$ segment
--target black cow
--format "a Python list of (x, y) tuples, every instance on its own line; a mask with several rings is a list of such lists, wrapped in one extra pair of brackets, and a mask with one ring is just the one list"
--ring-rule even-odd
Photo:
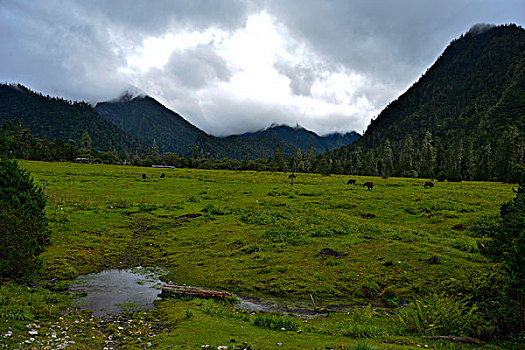
[(373, 188), (373, 182), (365, 182), (363, 186), (365, 186), (369, 189), (367, 190), (372, 190)]
[(434, 186), (435, 185), (431, 182), (430, 181), (426, 181), (424, 185), (424, 188), (433, 188)]
[(165, 174), (163, 172), (160, 176), (160, 178), (165, 178)]
[(294, 174), (290, 174), (289, 176), (289, 180), (290, 179), (296, 178), (296, 175)]
[(352, 184), (356, 185), (354, 184), (356, 184), (356, 180), (354, 179), (350, 179), (349, 181), (348, 179), (347, 185)]
[(142, 175), (142, 179), (146, 179), (147, 175), (146, 177), (146, 174), (143, 173)]

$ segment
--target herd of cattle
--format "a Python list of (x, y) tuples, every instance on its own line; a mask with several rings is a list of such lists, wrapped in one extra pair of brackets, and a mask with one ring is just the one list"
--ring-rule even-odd
[[(367, 187), (368, 190), (373, 190), (373, 182), (365, 182), (363, 185), (363, 187)], [(426, 181), (424, 184), (424, 188), (432, 188), (434, 187), (434, 183), (429, 181)], [(347, 185), (351, 185), (349, 184), (356, 185), (357, 183), (358, 182), (354, 179), (350, 179), (347, 181)]]
[[(373, 182), (365, 182), (362, 187), (367, 187), (368, 190), (373, 190)], [(427, 180), (424, 184), (424, 188), (433, 188), (435, 183), (428, 181)], [(347, 181), (347, 185), (356, 185), (357, 181), (354, 179), (350, 179)], [(292, 179), (296, 178), (296, 174), (293, 174), (289, 175), (289, 178)], [(147, 178), (146, 174), (142, 174), (142, 179), (146, 179)], [(164, 178), (166, 174), (162, 173), (159, 178)]]

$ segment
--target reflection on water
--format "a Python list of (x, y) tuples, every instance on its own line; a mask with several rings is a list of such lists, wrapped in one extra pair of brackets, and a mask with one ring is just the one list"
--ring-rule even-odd
[[(150, 310), (154, 308), (153, 301), (158, 300), (162, 285), (159, 276), (166, 273), (160, 269), (140, 268), (120, 270), (116, 269), (107, 270), (99, 273), (79, 276), (70, 284), (70, 292), (75, 294), (82, 293), (88, 294), (78, 298), (78, 306), (82, 309), (89, 309), (97, 317), (119, 314), (126, 311)], [(350, 311), (357, 305), (341, 304), (315, 304), (310, 300), (306, 299), (302, 301), (292, 301), (282, 298), (273, 298), (269, 297), (259, 298), (248, 295), (238, 295), (239, 302), (235, 307), (246, 310), (253, 311), (279, 312), (285, 314), (308, 318), (323, 316), (333, 312), (343, 312)]]
[(303, 318), (310, 318), (326, 316), (331, 313), (335, 313), (352, 311), (358, 305), (356, 304), (325, 303), (321, 304), (315, 304), (311, 301), (306, 299), (302, 301), (291, 301), (286, 299), (269, 297), (261, 298), (245, 295), (238, 295), (239, 302), (237, 305), (238, 308), (251, 311), (278, 312), (287, 315), (294, 315)]
[(125, 311), (150, 310), (154, 308), (153, 301), (157, 299), (162, 285), (158, 274), (154, 273), (152, 269), (148, 269), (140, 268), (122, 270), (114, 269), (108, 270), (98, 273), (80, 276), (73, 281), (70, 287), (71, 293), (86, 293), (88, 295), (78, 298), (78, 306), (82, 309), (87, 309), (92, 310), (93, 314), (99, 317), (102, 316), (119, 314)]

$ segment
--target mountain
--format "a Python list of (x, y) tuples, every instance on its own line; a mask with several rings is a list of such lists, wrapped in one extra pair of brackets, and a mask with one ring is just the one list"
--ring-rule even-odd
[(152, 147), (154, 139), (161, 153), (168, 151), (187, 156), (192, 154), (193, 150), (193, 146), (198, 137), (207, 137), (206, 133), (191, 124), (178, 114), (167, 108), (151, 97), (143, 95), (133, 97), (130, 93), (126, 93), (118, 99), (111, 101), (98, 103), (94, 109), (102, 116), (129, 134), (135, 136), (147, 145)]
[(248, 154), (251, 159), (262, 158), (267, 158), (273, 155), (276, 145), (279, 144), (283, 155), (291, 157), (294, 153), (296, 136), (298, 140), (297, 146), (306, 152), (310, 145), (313, 145), (315, 153), (319, 153), (349, 144), (360, 136), (355, 132), (344, 134), (332, 134), (326, 137), (321, 137), (314, 133), (303, 128), (294, 128), (282, 125), (273, 125), (266, 129), (255, 132), (219, 138), (207, 134), (191, 124), (181, 116), (161, 104), (151, 97), (139, 94), (125, 93), (119, 98), (113, 101), (98, 103), (95, 108), (101, 115), (131, 135), (135, 136), (147, 145), (152, 146), (154, 139), (160, 152), (172, 152), (186, 156), (193, 155), (195, 144), (200, 154), (215, 158), (245, 159)]
[(269, 128), (255, 132), (237, 135), (242, 138), (249, 138), (266, 134), (281, 140), (288, 144), (295, 146), (297, 141), (297, 146), (304, 154), (312, 144), (316, 154), (348, 145), (360, 138), (359, 134), (353, 131), (345, 134), (334, 133), (322, 137), (313, 132), (298, 126), (294, 127), (272, 124)]
[(524, 164), (525, 108), (525, 30), (515, 25), (506, 25), (479, 30), (480, 26), (476, 26), (450, 44), (436, 61), (416, 83), (394, 101), (389, 104), (369, 126), (362, 138), (355, 143), (337, 150), (330, 155), (334, 171), (361, 174), (437, 177), (444, 179), (505, 179), (512, 170), (513, 164)]
[(0, 84), (0, 126), (7, 122), (15, 124), (22, 123), (24, 127), (28, 128), (31, 134), (37, 138), (51, 140), (60, 139), (64, 141), (75, 140), (79, 145), (83, 134), (87, 131), (91, 139), (91, 147), (100, 150), (110, 150), (120, 154), (143, 154), (144, 146), (135, 138), (127, 134), (117, 127), (103, 118), (88, 104), (84, 102), (74, 102), (54, 97), (46, 96), (32, 91), (22, 85)]
[(228, 158), (242, 160), (246, 159), (247, 156), (252, 159), (266, 159), (273, 155), (278, 143), (283, 156), (292, 156), (294, 153), (294, 146), (286, 142), (281, 139), (271, 135), (263, 133), (250, 138), (234, 135), (223, 138), (212, 137), (212, 136), (201, 137), (197, 139), (197, 144), (199, 149), (204, 154), (216, 158)]

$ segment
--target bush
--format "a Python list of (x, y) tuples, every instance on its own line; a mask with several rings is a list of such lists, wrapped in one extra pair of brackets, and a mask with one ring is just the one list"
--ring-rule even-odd
[(433, 294), (420, 299), (417, 298), (405, 308), (400, 310), (392, 316), (394, 320), (398, 322), (406, 332), (414, 334), (441, 335), (474, 336), (480, 336), (487, 332), (482, 325), (482, 319), (476, 306), (471, 304), (468, 298), (458, 299), (442, 294)]
[(10, 278), (19, 279), (28, 278), (38, 271), (38, 256), (49, 243), (48, 221), (45, 215), (45, 208), (46, 200), (41, 190), (35, 186), (27, 171), (18, 167), (17, 161), (0, 158), (0, 248), (0, 278)]
[(477, 223), (473, 228), (474, 233), (481, 239), (477, 242), (481, 253), (497, 263), (500, 268), (502, 273), (506, 275), (506, 285), (502, 291), (508, 298), (507, 306), (514, 322), (513, 329), (506, 328), (500, 329), (503, 333), (510, 332), (519, 334), (525, 330), (525, 231), (522, 226), (525, 221), (525, 188), (523, 183), (520, 183), (516, 192), (516, 198), (501, 205), (500, 216), (485, 223)]

